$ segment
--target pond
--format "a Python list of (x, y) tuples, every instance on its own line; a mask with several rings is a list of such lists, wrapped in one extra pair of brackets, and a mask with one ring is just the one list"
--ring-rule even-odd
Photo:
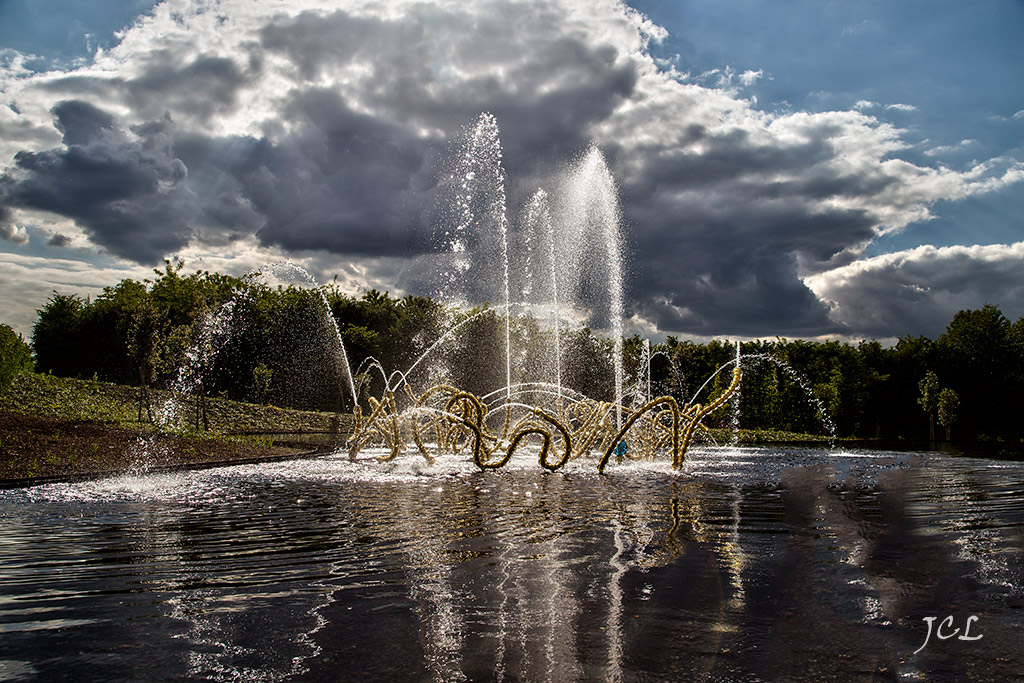
[(681, 473), (662, 463), (612, 464), (603, 476), (584, 460), (552, 474), (524, 457), (502, 471), (480, 472), (464, 459), (447, 458), (429, 467), (409, 456), (390, 465), (336, 454), (312, 459), (0, 491), (0, 675), (3, 680), (688, 680), (1010, 679), (1024, 672), (1024, 465), (932, 454), (756, 448), (693, 449)]

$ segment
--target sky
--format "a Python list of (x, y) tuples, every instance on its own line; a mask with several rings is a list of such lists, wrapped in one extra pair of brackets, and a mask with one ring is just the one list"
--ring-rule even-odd
[(533, 190), (553, 183), (592, 143), (601, 150), (618, 185), (622, 214), (627, 330), (652, 338), (764, 337), (861, 339), (940, 334), (957, 310), (995, 303), (1012, 321), (1024, 315), (1024, 46), (1024, 3), (1020, 0), (710, 1), (680, 0), (461, 0), (404, 2), (281, 0), (87, 0), (0, 0), (0, 320), (28, 336), (38, 308), (55, 292), (94, 296), (121, 279), (146, 277), (167, 258), (182, 258), (187, 268), (239, 274), (285, 257), (356, 294), (367, 288), (428, 295), (445, 177), (457, 138), (483, 111), (494, 114), (501, 132), (511, 228)]

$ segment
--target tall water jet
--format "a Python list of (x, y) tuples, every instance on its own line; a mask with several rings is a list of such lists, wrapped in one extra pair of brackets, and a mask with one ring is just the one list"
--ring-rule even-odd
[[(536, 456), (543, 469), (558, 470), (574, 455), (599, 452), (598, 472), (603, 472), (614, 453), (619, 461), (627, 456), (626, 438), (632, 438), (629, 457), (643, 459), (665, 451), (671, 454), (673, 468), (680, 469), (695, 432), (704, 418), (720, 408), (737, 389), (741, 374), (737, 366), (730, 385), (702, 405), (692, 401), (682, 405), (672, 396), (651, 397), (649, 342), (645, 347), (643, 384), (634, 392), (642, 405), (623, 406), (623, 281), (619, 206), (616, 186), (601, 151), (592, 146), (565, 175), (559, 187), (557, 240), (545, 191), (536, 192), (527, 208), (523, 234), (526, 252), (516, 270), (526, 276), (515, 292), (537, 304), (534, 250), (539, 232), (546, 237), (556, 322), (556, 345), (560, 346), (559, 333), (563, 292), (568, 292), (574, 316), (596, 327), (611, 330), (613, 339), (614, 399), (609, 402), (605, 385), (598, 400), (561, 387), (560, 347), (557, 351), (557, 385), (531, 381), (513, 385), (511, 367), (511, 296), (506, 199), (497, 124), (486, 112), (466, 133), (453, 177), (455, 219), (445, 236), (454, 262), (443, 296), (461, 294), (478, 301), (497, 291), (497, 273), (505, 300), (506, 385), (482, 396), (454, 382), (438, 382), (417, 395), (407, 380), (412, 371), (448, 333), (423, 354), (393, 387), (387, 378), (382, 400), (370, 399), (371, 414), (357, 417), (354, 431), (348, 442), (350, 460), (373, 442), (391, 451), (377, 456), (382, 462), (392, 461), (405, 450), (410, 438), (421, 456), (433, 464), (436, 455), (467, 451), (481, 471), (504, 467), (528, 440), (542, 439)], [(604, 366), (605, 345), (586, 333), (588, 347), (580, 349), (595, 366)], [(491, 368), (475, 345), (465, 361)], [(394, 389), (403, 387), (408, 408), (399, 408)], [(543, 402), (556, 398), (555, 412)], [(563, 411), (563, 396), (572, 404)]]
[(562, 391), (561, 380), (560, 306), (559, 295), (556, 243), (548, 195), (544, 190), (539, 188), (531, 198), (527, 206), (525, 221), (527, 260), (524, 270), (526, 279), (523, 289), (524, 300), (529, 301), (534, 291), (534, 266), (532, 256), (539, 238), (543, 240), (544, 246), (540, 249), (547, 257), (547, 268), (537, 268), (536, 278), (541, 279), (548, 279), (551, 290), (552, 320), (555, 343), (555, 369), (557, 393), (557, 400), (561, 402)]
[(651, 350), (650, 339), (644, 339), (641, 360), (641, 366), (643, 373), (642, 377), (645, 384), (645, 388), (644, 403), (648, 402), (652, 399), (651, 384)]
[(340, 330), (332, 312), (330, 304), (323, 289), (312, 275), (304, 268), (288, 260), (269, 263), (260, 269), (251, 271), (249, 275), (255, 278), (264, 277), (267, 273), (286, 281), (305, 284), (318, 293), (318, 300), (323, 307), (325, 319), (329, 324), (339, 350), (339, 361), (351, 400), (353, 411), (358, 405), (358, 398), (355, 384), (346, 348), (343, 342)]
[[(735, 392), (730, 400), (730, 426), (731, 432), (730, 445), (736, 448), (739, 444), (740, 436), (741, 409), (742, 395), (742, 385), (740, 385)], [(735, 343), (735, 367), (741, 370), (741, 343), (738, 339)]]
[[(488, 257), (495, 236), (499, 238), (502, 279), (501, 287), (505, 308), (506, 388), (511, 386), (511, 353), (510, 324), (511, 302), (509, 276), (508, 232), (504, 172), (501, 164), (502, 152), (497, 122), (492, 114), (485, 112), (479, 116), (474, 126), (468, 131), (458, 158), (455, 171), (456, 188), (454, 224), (445, 232), (443, 246), (454, 255), (452, 267), (443, 283), (442, 297), (456, 297), (460, 295), (472, 298), (474, 294), (487, 296), (496, 293), (489, 274), (493, 272), (493, 263), (488, 263), (489, 258), (474, 259), (472, 255)], [(484, 292), (472, 291), (484, 284)]]
[[(567, 240), (566, 261), (573, 272), (577, 290), (590, 289), (592, 284), (581, 280), (583, 273), (592, 279), (602, 277), (608, 295), (607, 312), (612, 333), (616, 415), (616, 425), (622, 424), (623, 370), (623, 281), (620, 228), (621, 216), (616, 185), (601, 151), (595, 146), (591, 146), (570, 175), (566, 187), (566, 203), (567, 219), (571, 226), (571, 239)], [(580, 259), (585, 257), (579, 252), (595, 239), (599, 242), (598, 253), (586, 254), (596, 263), (581, 264)], [(602, 262), (604, 266), (603, 272), (596, 266)]]

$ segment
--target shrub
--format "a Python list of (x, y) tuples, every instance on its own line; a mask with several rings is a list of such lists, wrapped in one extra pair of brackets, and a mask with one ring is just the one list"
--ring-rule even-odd
[(31, 372), (34, 368), (31, 350), (20, 334), (16, 333), (9, 325), (0, 324), (0, 391), (6, 390), (17, 375), (23, 372)]

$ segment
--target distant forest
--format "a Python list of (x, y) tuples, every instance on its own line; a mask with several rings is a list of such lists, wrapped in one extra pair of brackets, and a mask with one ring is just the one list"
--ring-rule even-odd
[[(55, 293), (38, 313), (31, 340), (36, 372), (147, 387), (169, 387), (182, 378), (181, 367), (193, 368), (192, 388), (205, 394), (303, 409), (352, 410), (335, 329), (325, 312), (329, 309), (345, 346), (362, 403), (383, 391), (382, 374), (364, 360), (374, 358), (389, 372), (407, 369), (451, 328), (459, 324), (413, 371), (408, 380), (417, 391), (442, 380), (482, 395), (505, 385), (504, 316), (489, 307), (458, 311), (427, 297), (396, 297), (372, 289), (356, 299), (331, 284), (318, 289), (264, 285), (254, 278), (238, 278), (202, 271), (185, 275), (181, 263), (167, 263), (151, 280), (123, 280), (92, 299)], [(740, 427), (826, 434), (822, 408), (839, 436), (890, 439), (938, 439), (1018, 441), (1024, 436), (1024, 317), (1012, 323), (993, 305), (958, 312), (938, 339), (906, 336), (890, 347), (873, 340), (854, 344), (780, 339), (742, 343), (744, 377), (740, 402)], [(728, 382), (728, 372), (714, 372), (735, 358), (735, 344), (723, 340), (700, 343), (670, 337), (650, 348), (650, 393), (690, 401), (712, 377), (698, 397), (701, 402)], [(614, 398), (611, 342), (586, 329), (560, 329), (562, 384), (601, 401)], [(518, 315), (511, 320), (514, 381), (555, 381), (554, 331), (548, 321)], [(625, 339), (624, 358), (629, 401), (639, 401), (647, 392), (643, 339)], [(724, 425), (731, 417), (724, 413), (715, 417)]]

